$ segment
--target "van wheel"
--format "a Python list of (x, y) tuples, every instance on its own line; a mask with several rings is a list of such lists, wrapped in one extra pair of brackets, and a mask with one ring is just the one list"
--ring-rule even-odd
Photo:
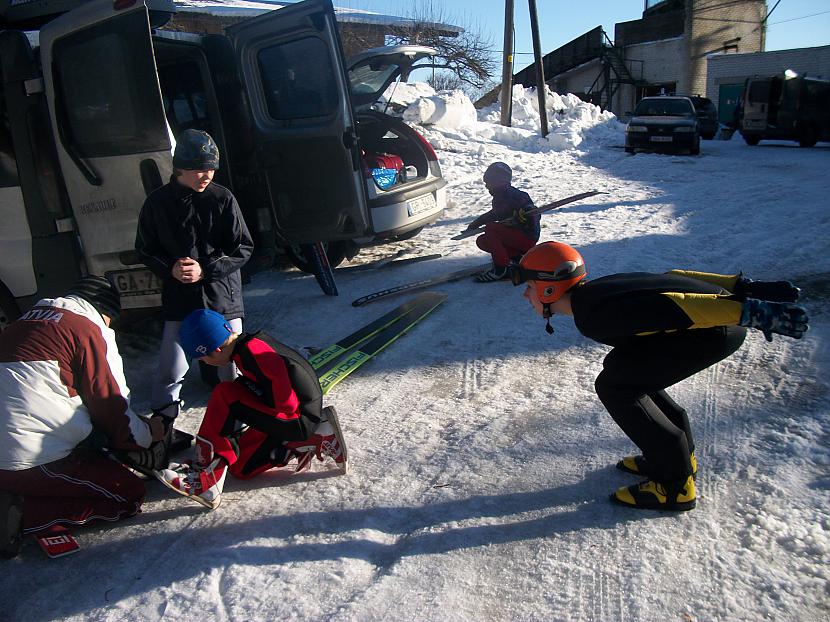
[(19, 318), (21, 313), (18, 304), (8, 288), (0, 281), (0, 333), (12, 322)]
[(817, 134), (816, 130), (814, 126), (811, 125), (804, 128), (800, 134), (799, 141), (800, 147), (805, 147), (807, 148), (815, 146), (817, 142)]
[(760, 141), (760, 137), (756, 136), (750, 136), (744, 135), (744, 139), (747, 145), (752, 146), (756, 146), (758, 145)]
[[(303, 272), (310, 274), (314, 274), (313, 264), (306, 259), (299, 245), (286, 246), (286, 253), (292, 265)], [(342, 263), (346, 255), (346, 243), (341, 241), (323, 243), (324, 248), (330, 265), (333, 269)]]

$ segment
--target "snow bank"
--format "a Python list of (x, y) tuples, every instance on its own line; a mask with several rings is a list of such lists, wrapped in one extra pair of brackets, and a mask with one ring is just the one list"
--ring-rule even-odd
[(619, 144), (623, 138), (624, 127), (611, 112), (603, 111), (597, 106), (583, 101), (573, 94), (559, 95), (546, 87), (546, 107), (549, 135), (543, 138), (540, 134), (540, 116), (536, 89), (515, 86), (512, 93), (512, 124), (509, 128), (500, 124), (501, 107), (498, 103), (477, 111), (468, 97), (460, 90), (436, 92), (425, 83), (399, 84), (389, 89), (387, 98), (399, 106), (406, 106), (402, 117), (409, 123), (426, 127), (456, 138), (500, 143), (511, 148), (529, 152), (570, 150), (587, 147), (586, 141), (595, 144)]

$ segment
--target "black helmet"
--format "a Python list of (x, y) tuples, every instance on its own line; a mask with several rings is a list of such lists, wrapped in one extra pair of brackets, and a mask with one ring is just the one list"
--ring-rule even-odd
[(219, 168), (219, 150), (210, 135), (203, 131), (187, 129), (178, 136), (173, 158), (174, 167), (184, 170), (215, 170)]
[(66, 295), (74, 295), (87, 301), (100, 313), (107, 316), (113, 320), (117, 319), (120, 315), (121, 310), (120, 299), (120, 294), (112, 284), (105, 278), (98, 276), (91, 275), (83, 277), (75, 283)]

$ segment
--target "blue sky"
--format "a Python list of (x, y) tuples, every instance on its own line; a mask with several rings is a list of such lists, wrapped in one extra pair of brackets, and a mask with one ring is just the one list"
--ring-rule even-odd
[[(540, 36), (543, 53), (547, 53), (593, 28), (601, 24), (612, 39), (615, 22), (635, 20), (641, 17), (644, 4), (643, 0), (536, 0), (540, 24)], [(767, 0), (768, 9), (774, 9), (769, 19), (766, 50), (773, 50), (830, 45), (830, 0), (781, 0), (776, 7), (777, 0)], [(504, 0), (334, 0), (335, 6), (369, 10), (394, 15), (408, 15), (415, 1), (423, 4), (431, 1), (434, 6), (442, 8), (445, 20), (452, 24), (478, 26), (479, 30), (489, 38), (495, 48), (500, 50), (503, 42)], [(515, 0), (515, 65), (518, 70), (532, 62), (532, 44), (529, 21), (528, 4), (525, 0)]]

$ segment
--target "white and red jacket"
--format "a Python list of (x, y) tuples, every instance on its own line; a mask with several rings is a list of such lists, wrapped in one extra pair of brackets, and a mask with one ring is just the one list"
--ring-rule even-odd
[(42, 300), (0, 334), (0, 469), (16, 471), (46, 464), (65, 457), (96, 428), (105, 434), (111, 449), (135, 450), (151, 445), (149, 425), (129, 408), (129, 393), (113, 331), (105, 325), (101, 316), (86, 300), (73, 296), (60, 298)]

